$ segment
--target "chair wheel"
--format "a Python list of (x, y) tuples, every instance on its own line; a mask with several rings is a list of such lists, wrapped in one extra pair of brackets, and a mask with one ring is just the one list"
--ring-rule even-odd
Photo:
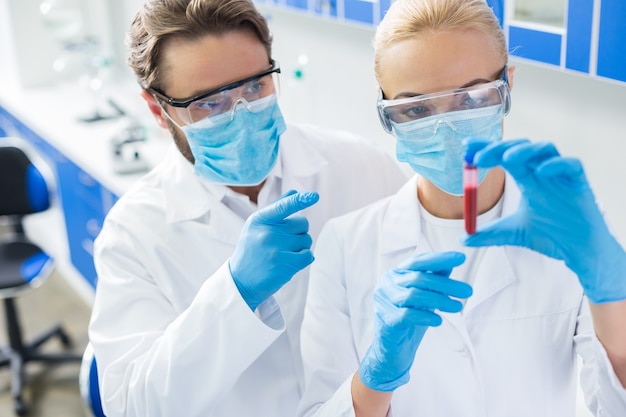
[(21, 397), (17, 397), (15, 398), (14, 399), (14, 410), (16, 414), (20, 416), (24, 416), (28, 414), (28, 410)]

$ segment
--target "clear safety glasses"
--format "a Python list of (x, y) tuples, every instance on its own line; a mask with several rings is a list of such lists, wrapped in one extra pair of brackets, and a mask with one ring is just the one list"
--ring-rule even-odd
[(188, 99), (174, 99), (155, 89), (149, 87), (147, 90), (165, 104), (171, 106), (165, 111), (171, 116), (175, 115), (186, 124), (192, 124), (207, 118), (218, 116), (230, 111), (232, 113), (240, 102), (245, 101), (246, 105), (274, 94), (278, 97), (280, 90), (278, 75), (281, 71), (277, 61), (270, 60), (271, 67), (267, 70), (255, 75), (210, 91)]
[(501, 106), (504, 115), (508, 114), (510, 107), (510, 93), (506, 76), (506, 65), (500, 78), (492, 82), (441, 92), (394, 100), (383, 99), (383, 93), (381, 89), (377, 102), (378, 115), (381, 123), (386, 132), (391, 133), (394, 125), (400, 126), (406, 123), (414, 122), (434, 116), (465, 110), (473, 110), (497, 106)]

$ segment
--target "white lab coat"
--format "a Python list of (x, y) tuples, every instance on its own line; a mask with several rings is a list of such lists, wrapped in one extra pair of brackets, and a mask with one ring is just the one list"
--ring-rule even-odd
[[(520, 247), (491, 247), (486, 249), (478, 267), (473, 289), (462, 314), (443, 314), (443, 325), (429, 329), (418, 349), (408, 383), (394, 391), (390, 414), (396, 417), (574, 417), (576, 401), (576, 352), (585, 360), (582, 383), (588, 404), (597, 416), (626, 417), (626, 394), (616, 377), (601, 345), (594, 336), (588, 305), (576, 276), (562, 263)], [(373, 338), (373, 310), (372, 291), (381, 275), (416, 253), (431, 251), (421, 231), (416, 191), (417, 178), (413, 178), (395, 195), (356, 212), (330, 221), (320, 235), (316, 248), (317, 262), (312, 266), (308, 298), (302, 330), (302, 343), (306, 388), (298, 415), (317, 416), (353, 416), (350, 382)], [(507, 178), (502, 210), (504, 216), (516, 210), (519, 199), (519, 192), (511, 177)]]
[[(244, 220), (221, 202), (225, 187), (201, 181), (193, 172), (192, 166), (173, 148), (164, 161), (123, 196), (110, 212), (95, 245), (95, 263), (99, 276), (89, 332), (97, 361), (104, 409), (107, 417), (126, 416), (225, 416), (293, 416), (302, 390), (302, 369), (300, 355), (299, 334), (308, 280), (308, 268), (298, 274), (275, 295), (259, 306), (255, 315), (236, 290), (226, 262), (237, 242)], [(318, 203), (299, 214), (308, 217), (311, 235), (315, 240), (325, 220), (397, 192), (407, 178), (392, 157), (382, 150), (348, 135), (311, 127), (289, 125), (280, 142), (279, 162), (267, 182), (274, 188), (267, 193), (265, 185), (259, 197), (259, 205), (263, 207), (288, 190), (316, 190), (321, 195)]]

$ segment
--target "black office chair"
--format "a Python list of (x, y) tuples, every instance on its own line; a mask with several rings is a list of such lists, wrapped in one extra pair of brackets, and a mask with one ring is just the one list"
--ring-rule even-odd
[(44, 353), (39, 350), (40, 346), (54, 336), (59, 338), (64, 347), (71, 347), (71, 340), (64, 330), (58, 325), (52, 328), (29, 343), (23, 340), (19, 317), (14, 299), (23, 292), (37, 287), (45, 281), (54, 269), (54, 260), (26, 236), (22, 221), (24, 217), (47, 210), (51, 204), (51, 176), (46, 177), (42, 172), (47, 172), (39, 161), (36, 167), (34, 161), (40, 160), (36, 152), (25, 141), (15, 138), (0, 138), (0, 221), (10, 229), (0, 237), (0, 297), (4, 302), (9, 346), (0, 346), (0, 366), (10, 366), (11, 374), (11, 393), (13, 398), (15, 411), (19, 416), (27, 414), (27, 408), (22, 397), (25, 375), (25, 364), (32, 361), (47, 363), (58, 363), (68, 361), (80, 361), (81, 355), (66, 353)]

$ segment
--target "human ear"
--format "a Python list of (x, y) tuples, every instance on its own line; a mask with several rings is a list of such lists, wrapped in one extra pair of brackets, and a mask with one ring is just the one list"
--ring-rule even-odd
[(508, 67), (507, 68), (507, 78), (509, 86), (509, 90), (511, 91), (513, 90), (514, 82), (514, 75), (516, 68), (515, 66), (510, 66)]
[(168, 129), (168, 125), (164, 111), (157, 101), (155, 97), (146, 90), (142, 90), (141, 94), (142, 98), (146, 101), (150, 112), (153, 116), (158, 124), (161, 128)]

